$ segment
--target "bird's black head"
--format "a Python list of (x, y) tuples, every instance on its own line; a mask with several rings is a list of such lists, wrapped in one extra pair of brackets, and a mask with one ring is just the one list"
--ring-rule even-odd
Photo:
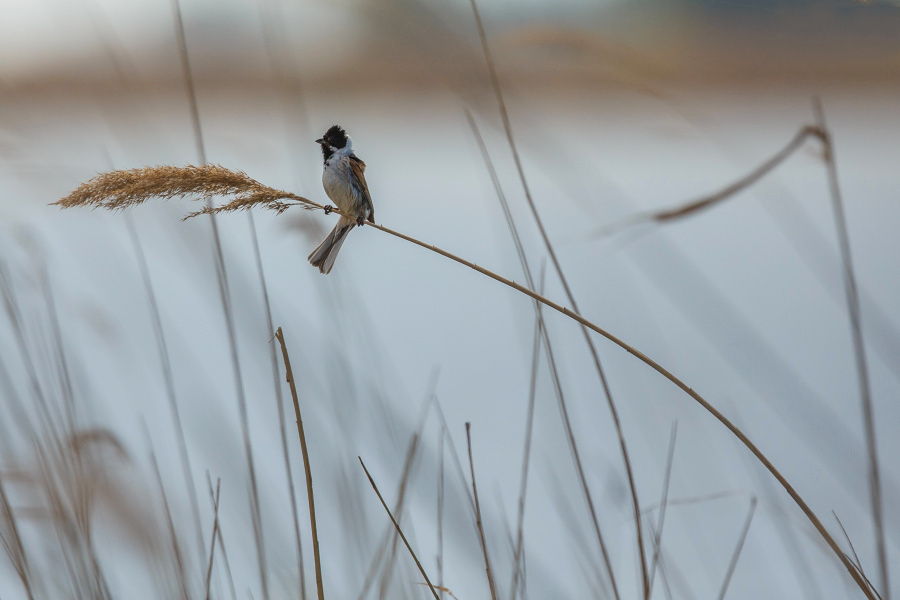
[(332, 125), (321, 138), (315, 141), (320, 144), (326, 162), (335, 151), (345, 148), (348, 142), (348, 137), (344, 129), (338, 125)]

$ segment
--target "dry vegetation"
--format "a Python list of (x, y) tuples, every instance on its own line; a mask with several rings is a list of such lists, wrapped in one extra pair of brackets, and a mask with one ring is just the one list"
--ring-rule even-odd
[[(324, 207), (299, 196), (267, 187), (243, 174), (220, 167), (177, 167), (166, 166), (126, 171), (117, 171), (97, 176), (57, 203), (64, 208), (81, 206), (102, 207), (112, 210), (122, 209), (151, 199), (193, 195), (208, 200), (217, 195), (232, 199), (221, 207), (209, 206), (188, 216), (245, 210), (256, 207), (269, 209), (281, 213), (294, 204), (309, 209)], [(606, 381), (587, 329), (598, 333), (632, 354), (672, 382), (701, 405), (734, 434), (773, 475), (797, 504), (844, 565), (867, 597), (876, 598), (876, 593), (861, 568), (846, 555), (813, 511), (765, 455), (745, 434), (710, 403), (677, 377), (641, 352), (578, 314), (526, 287), (436, 247), (376, 224), (369, 225), (450, 258), (502, 283), (573, 319), (585, 328), (585, 337), (594, 356), (599, 376)], [(645, 218), (649, 220), (667, 221), (686, 216), (724, 200), (756, 181), (788, 157), (810, 135), (825, 143), (825, 155), (830, 174), (834, 169), (829, 136), (823, 122), (820, 126), (802, 128), (786, 148), (741, 180), (710, 196), (677, 209), (665, 210)], [(569, 440), (590, 508), (594, 510), (570, 424), (567, 428)], [(643, 548), (643, 533), (637, 527), (645, 598), (650, 596), (650, 580)], [(602, 554), (609, 556), (595, 517), (595, 532)], [(496, 597), (486, 547), (482, 541), (492, 595)], [(637, 497), (632, 484), (631, 491), (638, 523), (641, 522)], [(616, 596), (615, 578), (607, 557), (607, 573)], [(850, 288), (848, 292), (854, 307), (855, 289)], [(566, 416), (565, 401), (560, 396), (562, 414)], [(836, 206), (840, 209), (838, 188), (832, 187), (837, 197)], [(619, 431), (626, 463), (625, 440)], [(556, 264), (559, 275), (565, 280), (560, 265)], [(545, 241), (552, 256), (552, 247), (545, 236)], [(515, 148), (510, 132), (510, 147)], [(569, 291), (573, 307), (577, 306)], [(615, 410), (609, 397), (615, 420)], [(295, 200), (285, 204), (284, 199)], [(850, 270), (849, 260), (844, 264)], [(310, 494), (310, 507), (314, 503)]]
[[(0, 540), (28, 598), (111, 598), (102, 561), (94, 547), (93, 516), (101, 503), (130, 528), (126, 534), (143, 555), (160, 597), (211, 598), (213, 572), (229, 571), (219, 516), (219, 488), (208, 482), (214, 524), (210, 540), (201, 538), (202, 560), (190, 561), (184, 556), (190, 535), (176, 526), (160, 476), (155, 489), (142, 492), (162, 500), (152, 507), (133, 501), (133, 482), (116, 476), (132, 468), (129, 455), (114, 433), (94, 429), (79, 419), (63, 361), (54, 373), (40, 373), (32, 366), (31, 380), (46, 378), (61, 381), (62, 398), (46, 397), (35, 383), (39, 418), (23, 416), (17, 426), (29, 432), (33, 443), (32, 464), (5, 464), (0, 475)], [(755, 443), (708, 399), (644, 353), (582, 316), (531, 196), (477, 7), (473, 4), (482, 46), (510, 149), (553, 268), (567, 293), (567, 306), (541, 294), (533, 268), (527, 263), (520, 239), (488, 153), (472, 118), (471, 124), (501, 202), (526, 276), (525, 286), (434, 246), (378, 224), (367, 225), (464, 265), (532, 299), (535, 309), (534, 364), (517, 524), (510, 541), (512, 559), (508, 569), (510, 598), (525, 597), (527, 574), (524, 568), (523, 521), (533, 411), (534, 379), (540, 352), (546, 355), (573, 460), (591, 516), (592, 535), (605, 564), (596, 567), (610, 597), (621, 598), (597, 514), (603, 508), (594, 504), (569, 416), (542, 310), (546, 307), (570, 318), (582, 328), (620, 442), (622, 465), (628, 477), (642, 597), (650, 599), (658, 569), (668, 482), (653, 521), (642, 508), (649, 503), (637, 497), (624, 433), (593, 341), (598, 334), (619, 346), (679, 388), (733, 434), (782, 486), (867, 599), (881, 597), (858, 561), (847, 554), (803, 498)], [(186, 216), (213, 215), (257, 208), (282, 213), (291, 207), (326, 209), (305, 197), (266, 186), (243, 173), (215, 165), (177, 167), (163, 166), (113, 171), (96, 176), (54, 204), (64, 208), (86, 207), (124, 210), (146, 201), (184, 197), (207, 201), (207, 206)], [(873, 518), (883, 538), (878, 469), (857, 296), (832, 142), (821, 107), (816, 103), (816, 125), (805, 126), (772, 158), (722, 190), (681, 207), (635, 217), (614, 230), (650, 221), (660, 224), (689, 216), (728, 200), (769, 173), (812, 138), (821, 143), (841, 245), (850, 321), (853, 327), (863, 410), (867, 417)], [(404, 543), (434, 599), (450, 593), (454, 583), (430, 577), (401, 526), (405, 486), (421, 434), (418, 430), (410, 443), (409, 459), (400, 474), (400, 492), (392, 511), (361, 458), (360, 462), (393, 527), (373, 561), (372, 570), (390, 573), (398, 537)], [(290, 386), (305, 470), (318, 599), (327, 597), (320, 560), (310, 459), (302, 423), (301, 410), (283, 332), (274, 329), (269, 312), (270, 333), (280, 341), (283, 364), (273, 364), (277, 387), (283, 374)], [(469, 437), (469, 474), (466, 491), (471, 501), (472, 522), (479, 535), (485, 571), (471, 576), (486, 576), (493, 600), (502, 594), (501, 575), (486, 543), (475, 479), (475, 462)], [(720, 594), (724, 596), (756, 509), (754, 496)], [(9, 287), (2, 280), (8, 316), (18, 332), (24, 328)], [(266, 598), (268, 571), (261, 531), (257, 531), (260, 585)], [(24, 530), (54, 548), (44, 551), (34, 548)], [(882, 538), (878, 581), (887, 581)], [(301, 534), (294, 502), (294, 532), (299, 550)], [(307, 594), (301, 551), (300, 593)], [(165, 338), (159, 325), (157, 343), (165, 356)], [(251, 441), (244, 430), (247, 455), (252, 470)], [(196, 492), (192, 491), (195, 519), (200, 519)], [(674, 430), (667, 468), (667, 481), (674, 450)], [(376, 577), (372, 574), (359, 597), (364, 597)], [(442, 433), (441, 466), (445, 447)], [(189, 460), (182, 445), (182, 461)], [(226, 298), (223, 310), (232, 310)], [(269, 297), (261, 276), (261, 289)], [(178, 415), (173, 393), (173, 413)], [(216, 207), (211, 200), (225, 200)]]
[[(297, 195), (263, 185), (242, 172), (233, 171), (217, 165), (188, 166), (183, 167), (161, 166), (115, 171), (101, 174), (83, 184), (67, 196), (54, 203), (62, 208), (71, 208), (80, 206), (113, 210), (123, 210), (153, 198), (168, 199), (179, 197), (187, 197), (207, 201), (219, 197), (231, 199), (227, 204), (213, 208), (208, 207), (190, 214), (186, 218), (204, 214), (245, 210), (256, 207), (272, 210), (279, 214), (294, 205), (309, 208), (323, 208), (318, 204)], [(288, 204), (283, 200), (295, 200)]]

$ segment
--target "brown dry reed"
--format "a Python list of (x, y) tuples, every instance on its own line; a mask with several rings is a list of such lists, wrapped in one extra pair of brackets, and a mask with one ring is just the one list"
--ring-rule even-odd
[(281, 347), (285, 369), (285, 376), (290, 388), (294, 408), (306, 479), (311, 532), (312, 536), (318, 600), (325, 600), (324, 587), (319, 548), (319, 543), (311, 469), (308, 450), (299, 403), (296, 385), (284, 336), (280, 326), (275, 333)]
[(829, 134), (823, 127), (807, 125), (801, 128), (782, 150), (775, 154), (755, 169), (736, 181), (713, 193), (681, 205), (656, 211), (638, 213), (616, 223), (597, 229), (593, 237), (604, 237), (616, 234), (635, 226), (653, 222), (662, 224), (688, 217), (734, 197), (740, 192), (752, 186), (802, 148), (807, 139), (814, 138), (820, 140), (827, 154), (830, 145)]
[(199, 215), (246, 210), (255, 207), (266, 208), (280, 214), (293, 205), (309, 209), (325, 207), (303, 197), (267, 186), (251, 178), (245, 173), (210, 164), (199, 166), (188, 165), (184, 167), (162, 166), (113, 171), (98, 175), (76, 188), (72, 193), (52, 204), (64, 208), (81, 207), (104, 208), (115, 211), (122, 210), (142, 203), (152, 198), (171, 199), (177, 197), (190, 197), (194, 199), (207, 201), (217, 197), (230, 198), (229, 202), (220, 206), (208, 206), (187, 215), (185, 219)]
[[(185, 219), (199, 215), (245, 210), (255, 207), (266, 208), (281, 213), (293, 205), (308, 209), (325, 209), (322, 205), (300, 196), (266, 186), (244, 174), (215, 165), (178, 167), (167, 166), (118, 171), (99, 175), (80, 186), (71, 194), (53, 204), (66, 208), (81, 206), (101, 207), (113, 210), (121, 210), (153, 198), (193, 197), (206, 200), (219, 195), (232, 200), (221, 206), (208, 205), (204, 209), (188, 214)], [(435, 246), (375, 223), (366, 223), (369, 226), (441, 255), (470, 268), (545, 305), (609, 340), (660, 374), (694, 400), (733, 434), (775, 478), (811, 523), (869, 600), (876, 600), (877, 595), (834, 539), (814, 512), (783, 475), (747, 435), (706, 399), (661, 365), (634, 347), (579, 314), (509, 279)]]

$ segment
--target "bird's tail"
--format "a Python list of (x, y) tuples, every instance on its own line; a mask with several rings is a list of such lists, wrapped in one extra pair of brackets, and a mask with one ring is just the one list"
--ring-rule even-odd
[(355, 222), (347, 222), (342, 218), (318, 247), (309, 255), (308, 260), (313, 266), (318, 267), (321, 273), (328, 274), (331, 270), (341, 246), (348, 235), (355, 225)]

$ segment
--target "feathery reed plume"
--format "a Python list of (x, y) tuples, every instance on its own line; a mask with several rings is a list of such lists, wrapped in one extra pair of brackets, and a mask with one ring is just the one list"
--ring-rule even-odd
[[(198, 215), (245, 210), (255, 207), (266, 208), (280, 214), (289, 207), (298, 205), (308, 209), (323, 207), (301, 196), (266, 186), (242, 172), (230, 170), (218, 165), (187, 166), (183, 167), (161, 166), (112, 171), (98, 175), (76, 188), (72, 193), (52, 204), (65, 208), (81, 206), (98, 207), (114, 210), (122, 210), (141, 203), (152, 198), (170, 199), (176, 197), (193, 197), (200, 200), (207, 200), (216, 197), (232, 198), (229, 203), (216, 207), (208, 206), (185, 217), (190, 218)], [(287, 202), (283, 200), (295, 200), (297, 204)]]

